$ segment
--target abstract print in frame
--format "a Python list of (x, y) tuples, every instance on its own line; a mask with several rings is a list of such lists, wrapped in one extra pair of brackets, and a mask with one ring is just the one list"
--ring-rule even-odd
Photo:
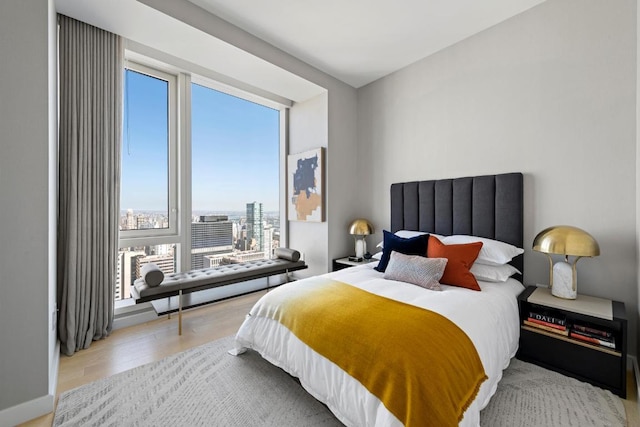
[(323, 197), (324, 185), (323, 166), (324, 162), (323, 155), (323, 147), (297, 154), (292, 154), (288, 156), (288, 189), (287, 193), (288, 197), (287, 205), (288, 213), (288, 219), (291, 221), (297, 221), (320, 222), (324, 221)]

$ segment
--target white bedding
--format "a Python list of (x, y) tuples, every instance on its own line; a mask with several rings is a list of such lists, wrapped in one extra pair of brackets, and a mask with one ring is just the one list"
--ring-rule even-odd
[[(482, 292), (442, 285), (443, 291), (432, 291), (402, 282), (385, 280), (382, 274), (373, 269), (375, 262), (366, 265), (344, 269), (323, 276), (349, 284), (379, 295), (427, 309), (443, 315), (452, 321), (467, 334), (475, 346), (488, 378), (482, 385), (476, 398), (464, 415), (461, 426), (479, 426), (479, 413), (488, 403), (502, 377), (502, 372), (516, 353), (519, 335), (518, 307), (516, 297), (523, 289), (522, 284), (513, 278), (504, 283), (479, 282)], [(279, 322), (267, 318), (248, 315), (237, 334), (234, 353), (238, 354), (249, 348), (256, 350), (267, 360), (298, 378), (305, 389), (317, 399), (325, 403), (341, 422), (349, 426), (401, 426), (400, 421), (384, 407), (378, 398), (334, 364), (308, 347)], [(277, 298), (304, 286), (313, 286), (314, 278), (309, 278), (281, 286), (269, 292), (271, 298)], [(261, 302), (262, 298), (250, 312), (254, 313)]]

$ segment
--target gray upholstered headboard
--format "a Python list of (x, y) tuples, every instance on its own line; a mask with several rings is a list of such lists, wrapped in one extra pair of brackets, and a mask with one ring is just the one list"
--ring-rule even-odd
[[(416, 230), (444, 235), (461, 234), (479, 236), (507, 242), (523, 249), (523, 175), (519, 173), (503, 174), (391, 184), (391, 231), (406, 230)], [(514, 258), (511, 263), (523, 273), (523, 255)]]

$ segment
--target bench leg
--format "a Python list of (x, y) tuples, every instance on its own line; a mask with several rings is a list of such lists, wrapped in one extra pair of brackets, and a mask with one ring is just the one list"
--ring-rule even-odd
[(167, 307), (169, 311), (168, 312), (168, 318), (170, 321), (171, 317), (170, 304), (170, 300), (171, 296), (167, 297)]
[(179, 290), (179, 294), (178, 296), (179, 302), (178, 313), (179, 313), (178, 317), (179, 329), (179, 335), (182, 335), (182, 290)]

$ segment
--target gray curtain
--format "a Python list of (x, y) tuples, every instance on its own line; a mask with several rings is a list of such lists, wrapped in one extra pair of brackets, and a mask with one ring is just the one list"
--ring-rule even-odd
[(59, 153), (58, 252), (57, 291), (59, 312), (58, 330), (62, 351), (71, 356), (75, 351), (89, 347), (92, 341), (108, 336), (112, 329), (118, 245), (120, 158), (122, 119), (123, 50), (121, 37), (59, 14)]

